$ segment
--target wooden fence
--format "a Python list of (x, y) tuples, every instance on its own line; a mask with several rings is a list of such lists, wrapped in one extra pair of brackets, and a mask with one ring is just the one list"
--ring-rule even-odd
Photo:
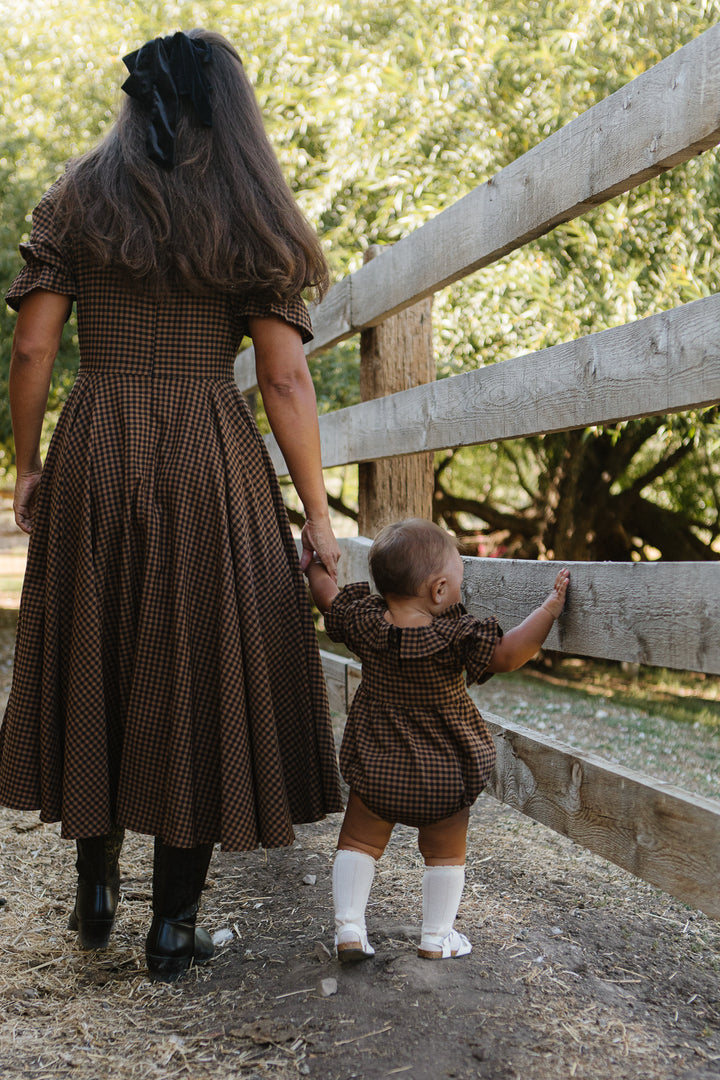
[[(487, 265), (538, 236), (720, 142), (720, 26), (714, 27), (554, 134), (442, 213), (335, 285), (312, 314), (316, 337), (307, 350), (312, 355), (356, 333), (393, 326), (393, 350), (407, 330), (398, 313), (427, 315), (418, 304), (439, 289)], [(320, 417), (324, 466), (389, 461), (398, 469), (411, 456), (448, 448), (540, 434), (701, 407), (720, 401), (720, 294), (648, 318), (450, 378), (403, 390)], [(713, 917), (720, 918), (720, 805), (602, 760), (495, 717), (490, 718), (499, 756), (490, 791), (498, 798)], [(561, 652), (719, 674), (720, 565), (716, 563), (659, 563), (571, 563), (572, 596), (546, 645)], [(503, 627), (515, 626), (547, 593), (555, 576), (552, 563), (466, 558), (463, 600), (472, 615), (497, 614)], [(325, 654), (323, 660), (333, 705), (345, 711), (360, 677), (356, 662)], [(367, 579), (367, 538), (344, 541), (343, 581)], [(252, 349), (238, 356), (235, 379), (243, 390), (255, 385)], [(273, 438), (267, 441), (279, 474), (288, 471)], [(404, 516), (402, 501), (392, 516)]]

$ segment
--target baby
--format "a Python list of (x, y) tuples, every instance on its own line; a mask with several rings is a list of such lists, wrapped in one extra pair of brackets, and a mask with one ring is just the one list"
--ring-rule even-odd
[(340, 770), (350, 789), (333, 868), (336, 949), (340, 962), (360, 960), (375, 955), (367, 936), (365, 912), (377, 862), (385, 849), (395, 822), (418, 828), (418, 847), (424, 859), (422, 932), (418, 955), (429, 960), (464, 956), (472, 950), (468, 939), (453, 928), (464, 886), (467, 829), (470, 807), (486, 784), (496, 759), (493, 739), (464, 684), (484, 681), (494, 673), (517, 670), (537, 652), (563, 608), (570, 573), (562, 568), (547, 599), (518, 626), (504, 634), (493, 617), (480, 620), (466, 613), (461, 603), (463, 565), (453, 538), (428, 520), (409, 519), (384, 527), (370, 548), (369, 567), (379, 595), (372, 595), (367, 583), (353, 583), (340, 590), (316, 558), (306, 570), (313, 599), (324, 615), (329, 638), (342, 642), (362, 660), (362, 679), (348, 715), (340, 752)]

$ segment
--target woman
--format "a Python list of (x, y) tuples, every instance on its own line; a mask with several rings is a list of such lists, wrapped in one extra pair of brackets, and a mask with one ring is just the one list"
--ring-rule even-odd
[[(39, 809), (42, 821), (61, 821), (63, 836), (77, 840), (78, 892), (70, 923), (84, 948), (106, 946), (118, 898), (120, 847), (124, 828), (155, 836), (153, 920), (145, 945), (150, 976), (167, 981), (213, 954), (209, 935), (195, 927), (195, 914), (215, 841), (231, 851), (292, 843), (292, 823), (313, 821), (341, 808), (327, 701), (304, 582), (276, 479), (261, 436), (232, 378), (233, 361), (244, 334), (252, 337), (264, 407), (306, 512), (302, 565), (316, 552), (333, 576), (340, 553), (331, 529), (321, 469), (315, 397), (302, 346), (312, 333), (301, 290), (327, 288), (327, 268), (316, 237), (298, 211), (267, 140), (255, 98), (235, 49), (218, 34), (198, 30), (156, 39), (124, 59), (130, 73), (118, 122), (98, 147), (74, 162), (36, 208), (30, 242), (20, 248), (27, 263), (6, 297), (18, 314), (9, 379), (17, 468), (15, 519), (30, 536), (11, 694), (0, 734), (0, 802), (17, 809)], [(76, 302), (81, 366), (42, 467), (39, 442), (52, 365), (74, 298)]]

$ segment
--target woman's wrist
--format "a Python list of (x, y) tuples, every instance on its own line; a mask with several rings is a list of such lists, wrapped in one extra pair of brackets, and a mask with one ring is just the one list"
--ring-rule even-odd
[(18, 463), (16, 458), (16, 476), (18, 480), (25, 479), (23, 478), (42, 474), (43, 468), (42, 461), (38, 455), (37, 459), (25, 466)]
[(317, 524), (322, 523), (330, 523), (330, 518), (329, 509), (327, 505), (323, 507), (315, 509), (310, 509), (305, 505), (303, 506), (306, 521)]

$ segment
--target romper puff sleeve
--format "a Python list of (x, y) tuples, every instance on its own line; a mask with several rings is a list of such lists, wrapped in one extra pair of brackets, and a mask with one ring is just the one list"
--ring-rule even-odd
[(249, 296), (242, 299), (240, 306), (239, 315), (242, 324), (244, 336), (249, 336), (248, 323), (250, 317), (273, 317), (281, 319), (297, 329), (301, 336), (303, 343), (312, 340), (313, 334), (311, 322), (307, 306), (301, 297), (296, 297), (290, 300), (266, 302)]
[(18, 246), (26, 264), (14, 280), (5, 298), (8, 305), (17, 311), (24, 296), (38, 288), (70, 297), (74, 299), (76, 295), (76, 284), (68, 251), (60, 247), (56, 239), (57, 230), (55, 225), (53, 191), (52, 187), (43, 197), (33, 212), (31, 234), (28, 241)]
[(325, 630), (331, 640), (344, 643), (351, 651), (358, 652), (358, 643), (367, 641), (369, 631), (377, 631), (385, 606), (380, 597), (371, 595), (368, 582), (357, 582), (346, 585), (336, 596), (324, 617)]
[(497, 643), (503, 635), (503, 631), (499, 626), (495, 617), (490, 617), (480, 620), (466, 615), (467, 629), (463, 635), (461, 648), (463, 663), (466, 673), (467, 685), (486, 682), (492, 676), (493, 672), (487, 672), (487, 668), (492, 660)]

